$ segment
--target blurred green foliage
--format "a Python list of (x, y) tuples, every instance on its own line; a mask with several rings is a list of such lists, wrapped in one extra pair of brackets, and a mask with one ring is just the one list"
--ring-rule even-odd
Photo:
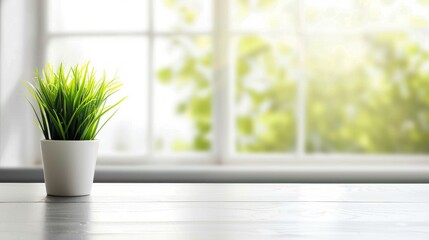
[[(352, 59), (339, 50), (336, 54), (325, 55), (321, 58), (315, 58), (309, 61), (307, 67), (312, 73), (308, 86), (307, 121), (307, 150), (311, 152), (347, 152), (370, 153), (422, 153), (429, 152), (429, 49), (422, 43), (405, 34), (380, 34), (369, 36), (362, 40), (365, 47), (361, 59)], [(353, 67), (345, 67), (339, 62), (331, 66), (332, 61), (350, 61), (354, 63)]]
[(296, 86), (296, 82), (291, 77), (292, 73), (297, 67), (297, 59), (292, 47), (288, 46), (285, 42), (268, 42), (261, 37), (253, 36), (241, 37), (236, 45), (237, 53), (234, 59), (235, 75), (235, 102), (237, 110), (236, 121), (236, 146), (238, 151), (243, 152), (280, 152), (293, 150), (295, 145), (296, 125), (296, 121), (294, 116), (296, 96), (297, 91)]
[[(408, 34), (374, 34), (365, 36), (360, 35), (346, 40), (343, 48), (336, 46), (336, 36), (322, 44), (306, 47), (303, 66), (299, 64), (297, 49), (292, 40), (267, 38), (260, 36), (248, 36), (240, 37), (232, 48), (235, 54), (231, 61), (234, 74), (230, 81), (235, 81), (235, 146), (238, 152), (290, 152), (295, 150), (297, 125), (296, 114), (298, 81), (303, 80), (298, 76), (305, 76), (306, 82), (306, 152), (382, 153), (429, 153), (429, 49), (424, 43)], [(190, 53), (184, 58), (180, 68), (166, 66), (157, 71), (158, 80), (167, 86), (191, 86), (194, 90), (188, 99), (177, 104), (177, 113), (191, 120), (197, 132), (192, 143), (186, 143), (179, 139), (174, 146), (175, 150), (208, 151), (211, 147), (210, 134), (212, 130), (212, 84), (199, 66), (212, 67), (211, 52), (197, 58)], [(261, 1), (262, 7), (271, 2), (267, 0)], [(347, 42), (356, 42), (360, 49), (354, 49), (356, 45)], [(241, 0), (243, 6), (249, 3), (245, 0)]]
[(198, 12), (194, 9), (193, 9), (186, 4), (187, 1), (179, 0), (164, 0), (163, 2), (165, 6), (171, 9), (175, 12), (179, 14), (180, 18), (179, 19), (183, 20), (184, 25), (185, 24), (191, 24), (195, 22), (197, 18), (198, 14)]
[[(205, 151), (210, 150), (211, 146), (210, 136), (212, 129), (212, 85), (210, 76), (212, 65), (212, 54), (210, 51), (196, 56), (193, 49), (188, 48), (190, 40), (192, 48), (198, 48), (198, 46), (207, 44), (206, 38), (197, 38), (190, 39), (172, 39), (171, 43), (174, 47), (183, 50), (183, 59), (174, 66), (165, 66), (157, 71), (157, 78), (160, 83), (164, 85), (173, 87), (178, 91), (189, 91), (190, 95), (185, 100), (178, 103), (176, 107), (177, 116), (189, 119), (192, 123), (196, 132), (193, 137), (193, 141), (189, 143), (182, 139), (174, 139), (173, 144), (173, 150), (182, 151)], [(157, 140), (157, 148), (162, 148), (163, 144), (162, 140)]]

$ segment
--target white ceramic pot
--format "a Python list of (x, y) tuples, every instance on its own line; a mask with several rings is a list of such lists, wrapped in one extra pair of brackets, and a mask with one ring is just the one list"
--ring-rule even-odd
[(98, 148), (99, 144), (99, 140), (87, 141), (48, 140), (41, 140), (41, 146), (45, 184), (46, 190), (48, 195), (57, 196), (76, 196), (89, 195), (91, 192), (96, 162)]

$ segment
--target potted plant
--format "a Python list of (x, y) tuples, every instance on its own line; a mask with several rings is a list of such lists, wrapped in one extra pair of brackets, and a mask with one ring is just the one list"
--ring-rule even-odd
[(56, 71), (51, 65), (47, 65), (41, 74), (36, 70), (34, 83), (28, 83), (24, 84), (37, 104), (33, 105), (29, 100), (29, 102), (36, 116), (36, 122), (45, 137), (41, 141), (41, 148), (45, 183), (47, 194), (57, 196), (75, 196), (90, 195), (94, 176), (99, 141), (95, 138), (99, 132), (117, 111), (117, 107), (125, 98), (121, 99), (110, 104), (107, 102), (123, 85), (115, 78), (109, 81), (105, 73), (100, 76), (87, 64), (79, 65), (66, 69), (62, 63)]

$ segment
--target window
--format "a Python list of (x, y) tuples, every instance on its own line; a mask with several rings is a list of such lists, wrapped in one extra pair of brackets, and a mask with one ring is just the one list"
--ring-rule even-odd
[(45, 62), (73, 64), (89, 60), (98, 68), (118, 73), (125, 84), (124, 91), (129, 97), (116, 117), (98, 138), (103, 139), (101, 153), (104, 157), (144, 159), (148, 161), (185, 160), (202, 163), (257, 159), (258, 161), (315, 158), (324, 154), (344, 156), (405, 155), (427, 154), (429, 150), (429, 7), (428, 1), (408, 0), (381, 1), (363, 0), (232, 0), (150, 0), (146, 1), (132, 0), (46, 0), (47, 15), (45, 22)]

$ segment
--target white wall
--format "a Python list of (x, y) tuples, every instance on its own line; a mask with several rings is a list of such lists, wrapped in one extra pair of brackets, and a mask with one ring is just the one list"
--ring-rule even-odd
[(37, 155), (35, 140), (38, 138), (33, 119), (32, 113), (24, 97), (25, 90), (21, 81), (31, 81), (33, 77), (33, 73), (38, 61), (37, 52), (38, 40), (37, 33), (39, 32), (37, 23), (38, 17), (37, 11), (39, 6), (39, 0), (0, 0), (0, 167), (9, 166), (17, 166), (30, 165), (34, 160)]

